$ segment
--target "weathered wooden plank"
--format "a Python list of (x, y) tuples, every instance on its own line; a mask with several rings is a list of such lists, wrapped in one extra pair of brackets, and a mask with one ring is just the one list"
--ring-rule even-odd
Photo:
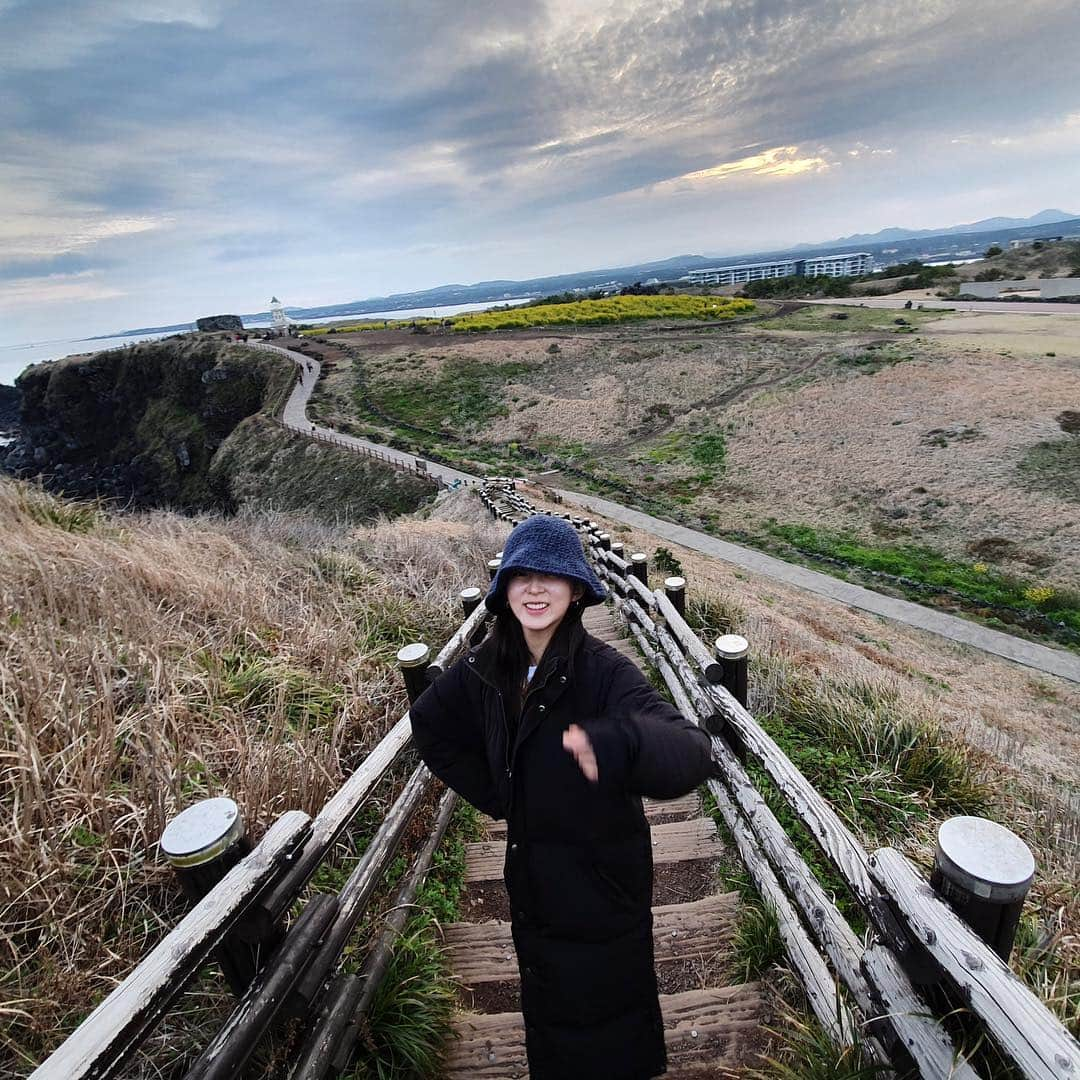
[(864, 953), (862, 965), (881, 1004), (883, 1013), (915, 1063), (923, 1080), (979, 1080), (979, 1075), (954, 1047), (930, 1008), (917, 993), (892, 952), (880, 945), (874, 945)]
[[(661, 864), (686, 860), (718, 857), (722, 851), (712, 822), (704, 819), (655, 825), (651, 830), (654, 863)], [(466, 882), (500, 880), (502, 876), (506, 845), (504, 841), (491, 840), (466, 845)]]
[(340, 834), (362, 807), (378, 782), (399, 754), (411, 740), (410, 718), (407, 712), (368, 755), (360, 765), (324, 806), (312, 823), (311, 835), (294, 862), (294, 866), (257, 906), (269, 923), (275, 923), (292, 904), (296, 896)]
[(338, 910), (321, 946), (291, 994), (288, 1009), (292, 1015), (303, 1015), (318, 996), (323, 984), (335, 967), (347, 941), (364, 912), (390, 861), (394, 856), (422, 800), (436, 781), (427, 768), (421, 764), (411, 775), (340, 891)]
[[(701, 1061), (703, 1047), (708, 1047), (708, 1062), (718, 1073), (726, 1069), (733, 1073), (750, 1064), (740, 1056), (740, 1036), (758, 1030), (765, 1005), (760, 987), (756, 982), (732, 987), (688, 991), (660, 997), (670, 1069), (683, 1068), (691, 1062)], [(460, 1016), (455, 1023), (457, 1038), (452, 1043), (441, 1075), (446, 1080), (509, 1080), (528, 1077), (523, 1021), (520, 1013), (477, 1014), (467, 1013)]]
[(743, 747), (758, 759), (783, 796), (832, 862), (856, 898), (873, 918), (878, 914), (880, 895), (869, 874), (867, 853), (851, 831), (828, 802), (803, 775), (744, 707), (721, 686), (711, 685), (704, 690), (714, 702), (728, 727), (732, 729)]
[(491, 614), (482, 601), (460, 626), (426, 669), (427, 678), (432, 681), (445, 671), (464, 650), (472, 640), (473, 636)]
[(713, 701), (695, 675), (694, 671), (667, 629), (658, 625), (655, 629), (656, 640), (673, 668), (678, 675), (681, 689), (690, 700), (698, 717), (704, 719), (704, 723), (700, 718), (697, 722), (707, 730), (714, 730), (719, 726), (718, 719), (720, 715)]
[(838, 989), (825, 961), (809, 937), (763, 853), (754, 834), (720, 781), (710, 779), (708, 786), (740, 852), (743, 861), (763, 901), (774, 909), (787, 955), (798, 974), (810, 1005), (819, 1022), (837, 1046), (852, 1045), (855, 1026), (849, 1010), (840, 997)]
[(310, 899), (282, 943), (256, 977), (218, 1033), (185, 1075), (185, 1080), (229, 1080), (241, 1074), (243, 1068), (283, 1005), (291, 989), (302, 974), (330, 925), (337, 909), (337, 898), (327, 894), (317, 894)]
[(632, 573), (624, 579), (627, 587), (628, 597), (636, 602), (646, 611), (650, 611), (656, 608), (656, 597), (652, 590)]
[(167, 1009), (215, 947), (252, 902), (253, 898), (279, 873), (282, 865), (310, 831), (311, 818), (299, 810), (284, 813), (269, 829), (256, 849), (235, 866), (144, 959), (138, 966), (31, 1075), (31, 1080), (97, 1080), (114, 1076), (126, 1058)]
[(1057, 1080), (1080, 1077), (1080, 1044), (988, 945), (982, 942), (955, 914), (900, 852), (887, 848), (875, 851), (868, 866), (875, 880), (887, 894), (891, 905), (904, 919), (912, 936), (919, 941), (960, 989), (972, 1011), (980, 1017), (999, 1046), (1030, 1080)]
[(671, 635), (675, 638), (685, 654), (695, 664), (710, 683), (718, 683), (722, 676), (722, 666), (715, 656), (706, 648), (675, 607), (672, 602), (662, 590), (653, 592), (656, 608), (662, 617)]
[[(738, 893), (720, 894), (690, 903), (662, 906), (654, 909), (653, 937), (656, 963), (715, 955), (729, 944), (738, 909)], [(467, 986), (493, 982), (517, 982), (518, 971), (509, 922), (492, 921), (483, 923), (454, 923), (444, 927), (443, 938), (454, 974)]]
[[(902, 1030), (894, 1021), (890, 1008), (881, 1009), (879, 1003), (885, 1000), (884, 995), (870, 986), (863, 968), (863, 945), (803, 859), (731, 750), (722, 739), (713, 738), (713, 755), (722, 767), (726, 786), (748, 821), (763, 849), (801, 911), (808, 926), (865, 1017), (884, 1016), (907, 1046), (916, 1021), (906, 1021)], [(976, 1076), (970, 1069), (957, 1071), (953, 1068), (958, 1055), (947, 1032), (932, 1016), (925, 1015), (918, 1023), (918, 1040), (913, 1049), (920, 1053), (917, 1063), (925, 1076), (956, 1076), (957, 1080)], [(893, 993), (912, 1000), (917, 996), (909, 979), (894, 959), (890, 981)]]

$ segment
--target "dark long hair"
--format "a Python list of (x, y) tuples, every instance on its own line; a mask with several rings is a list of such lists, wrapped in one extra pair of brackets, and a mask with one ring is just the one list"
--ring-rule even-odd
[(522, 688), (531, 658), (520, 623), (507, 606), (497, 614), (489, 634), (494, 656), (494, 674), (502, 696), (508, 720), (515, 722), (520, 712), (522, 700)]

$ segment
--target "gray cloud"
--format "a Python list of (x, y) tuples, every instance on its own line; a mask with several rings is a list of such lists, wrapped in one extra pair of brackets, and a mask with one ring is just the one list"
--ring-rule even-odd
[[(945, 206), (944, 182), (991, 199), (978, 174), (992, 176), (1002, 199), (1015, 199), (1035, 161), (992, 140), (1066, 129), (1068, 115), (1080, 114), (1080, 90), (1072, 60), (1080, 43), (1080, 10), (1065, 0), (1031, 0), (1019, 20), (1011, 2), (983, 0), (977, 11), (954, 0), (680, 0), (661, 6), (630, 0), (611, 6), (567, 0), (411, 0), (395, 4), (235, 0), (25, 0), (0, 6), (0, 192), (13, 215), (0, 231), (0, 265), (9, 280), (53, 276), (46, 258), (72, 260), (66, 274), (95, 268), (136, 306), (171, 275), (181, 292), (243, 263), (244, 274), (296, 265), (296, 292), (312, 280), (313, 250), (342, 271), (339, 298), (433, 282), (427, 275), (506, 277), (628, 257), (636, 235), (643, 245), (686, 237), (713, 249), (731, 235), (723, 215), (739, 206), (744, 248), (753, 245), (753, 218), (798, 230), (792, 241), (821, 235), (832, 199), (860, 218), (842, 232), (890, 223), (873, 215), (895, 213), (887, 182)], [(793, 147), (790, 173), (755, 171), (745, 160), (776, 147)], [(1038, 210), (1039, 206), (975, 205), (970, 216)], [(1066, 163), (1078, 140), (1072, 134), (1043, 152)], [(1063, 165), (1061, 202), (1077, 187), (1076, 165)], [(359, 280), (365, 249), (380, 255)], [(894, 150), (888, 169), (868, 152)], [(628, 227), (630, 209), (649, 221)], [(790, 193), (814, 191), (812, 206)], [(863, 202), (847, 186), (857, 174)]]

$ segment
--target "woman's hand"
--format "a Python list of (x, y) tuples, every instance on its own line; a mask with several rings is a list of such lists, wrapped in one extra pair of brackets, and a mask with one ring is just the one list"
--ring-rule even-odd
[(572, 754), (585, 777), (592, 783), (598, 782), (598, 768), (596, 756), (588, 735), (580, 726), (572, 724), (563, 734), (563, 747)]

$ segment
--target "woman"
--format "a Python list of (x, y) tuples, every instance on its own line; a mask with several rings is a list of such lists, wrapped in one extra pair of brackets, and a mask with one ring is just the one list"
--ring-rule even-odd
[(431, 771), (479, 809), (508, 821), (505, 873), (519, 970), (531, 1080), (633, 1080), (660, 1075), (667, 1066), (653, 960), (651, 841), (640, 797), (673, 798), (686, 794), (712, 773), (708, 736), (662, 699), (630, 661), (583, 630), (581, 609), (604, 600), (605, 591), (586, 561), (576, 531), (564, 520), (535, 515), (513, 529), (485, 602), (497, 619), (488, 638), (429, 687), (411, 707), (412, 728), (418, 750)]

